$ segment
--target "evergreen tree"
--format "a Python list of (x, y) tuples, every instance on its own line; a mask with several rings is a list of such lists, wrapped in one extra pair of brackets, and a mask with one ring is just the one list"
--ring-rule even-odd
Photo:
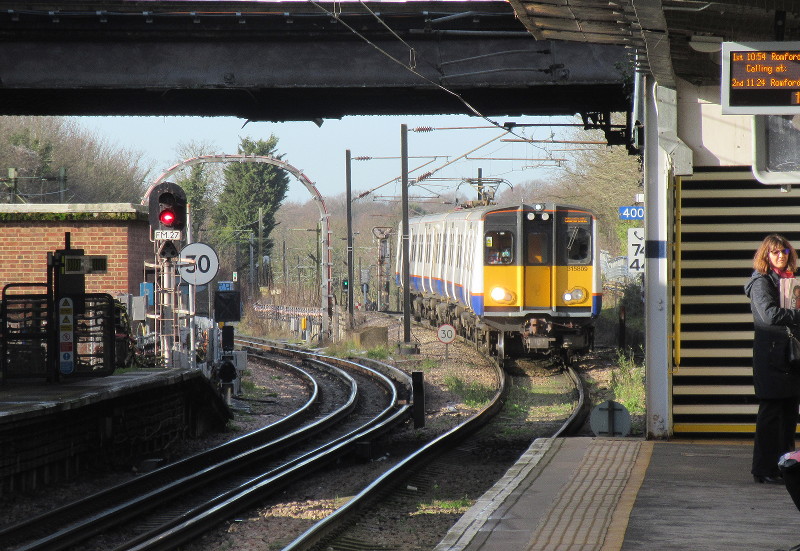
[[(269, 254), (272, 244), (268, 237), (276, 224), (275, 215), (286, 195), (289, 182), (289, 178), (286, 172), (273, 165), (262, 163), (229, 163), (224, 170), (224, 186), (219, 196), (214, 215), (216, 241), (224, 247), (229, 245), (239, 260), (233, 269), (240, 270), (248, 265), (250, 235), (257, 250), (259, 208), (263, 209), (264, 254)], [(276, 153), (278, 138), (272, 134), (268, 140), (252, 140), (248, 138), (242, 138), (237, 151), (241, 154), (267, 156), (282, 158)]]
[[(211, 219), (215, 191), (219, 186), (222, 171), (219, 164), (207, 163), (199, 163), (191, 166), (179, 173), (175, 180), (185, 191), (187, 198), (187, 202), (191, 205), (192, 227), (192, 236), (194, 241), (205, 241), (209, 238), (205, 233), (201, 235), (201, 229), (207, 230)], [(214, 145), (206, 142), (191, 141), (178, 145), (177, 154), (183, 159), (187, 159), (212, 154)]]

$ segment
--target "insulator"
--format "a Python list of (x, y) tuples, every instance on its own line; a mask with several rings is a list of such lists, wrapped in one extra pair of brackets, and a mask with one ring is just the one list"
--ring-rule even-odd
[(372, 157), (368, 156), (355, 156), (357, 157), (353, 157), (353, 160), (359, 161), (363, 161), (372, 160)]
[(433, 131), (433, 127), (429, 126), (423, 126), (412, 129), (412, 131), (417, 132), (431, 132)]

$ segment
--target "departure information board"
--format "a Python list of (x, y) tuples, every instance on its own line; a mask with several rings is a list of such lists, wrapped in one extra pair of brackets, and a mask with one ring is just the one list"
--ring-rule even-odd
[(723, 42), (722, 50), (721, 106), (723, 114), (781, 115), (800, 114), (800, 42), (769, 42), (745, 43)]

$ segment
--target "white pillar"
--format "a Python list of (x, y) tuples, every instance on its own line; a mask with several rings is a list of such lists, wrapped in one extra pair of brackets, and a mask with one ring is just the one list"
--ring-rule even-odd
[(646, 396), (647, 408), (646, 429), (648, 438), (667, 438), (672, 434), (671, 388), (672, 344), (670, 340), (672, 317), (670, 278), (671, 245), (668, 241), (668, 224), (672, 207), (670, 199), (671, 182), (675, 175), (686, 175), (692, 172), (691, 150), (677, 137), (677, 94), (675, 90), (658, 86), (649, 76), (646, 81), (644, 177), (645, 199), (645, 320), (646, 342), (645, 360), (646, 368)]

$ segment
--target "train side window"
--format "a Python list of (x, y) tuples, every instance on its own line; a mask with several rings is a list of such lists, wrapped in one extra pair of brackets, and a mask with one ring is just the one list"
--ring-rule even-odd
[(484, 236), (485, 264), (493, 265), (504, 264), (510, 264), (514, 261), (513, 248), (513, 233), (506, 231), (487, 231)]
[(569, 264), (587, 264), (591, 259), (591, 233), (587, 227), (577, 226), (572, 226), (567, 228), (567, 236), (566, 234), (567, 244), (566, 248), (567, 254), (567, 260)]
[(527, 238), (526, 256), (527, 254), (526, 263), (529, 265), (542, 265), (548, 262), (548, 235), (544, 233), (528, 233)]

